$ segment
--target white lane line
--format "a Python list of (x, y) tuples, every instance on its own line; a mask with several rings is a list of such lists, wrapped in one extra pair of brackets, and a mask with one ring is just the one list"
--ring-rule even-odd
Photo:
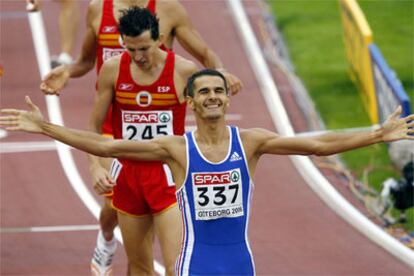
[(0, 228), (0, 233), (21, 233), (36, 232), (40, 233), (51, 232), (56, 232), (77, 231), (84, 231), (99, 230), (99, 226), (100, 225), (97, 224), (93, 225), (76, 225), (56, 226), (52, 226), (30, 227), (16, 227), (4, 228)]
[(0, 143), (0, 153), (13, 153), (26, 152), (45, 151), (57, 150), (56, 143), (54, 142), (42, 142), (38, 141), (38, 142), (33, 141), (31, 142), (4, 142)]
[(7, 137), (8, 133), (6, 130), (2, 129), (0, 129), (0, 139)]

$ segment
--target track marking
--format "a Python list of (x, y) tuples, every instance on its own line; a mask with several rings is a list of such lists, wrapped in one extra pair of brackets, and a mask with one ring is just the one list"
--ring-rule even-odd
[(38, 142), (33, 141), (31, 142), (4, 142), (0, 143), (0, 153), (13, 153), (26, 152), (47, 151), (55, 150), (57, 149), (56, 144), (55, 142), (42, 142), (38, 141)]
[(0, 139), (4, 138), (8, 136), (8, 132), (5, 130), (4, 129), (0, 129)]
[(76, 225), (56, 226), (52, 226), (30, 227), (18, 227), (4, 228), (0, 228), (0, 233), (30, 233), (37, 232), (35, 233), (57, 232), (78, 231), (92, 231), (99, 230), (99, 226), (100, 225), (97, 224), (93, 225)]

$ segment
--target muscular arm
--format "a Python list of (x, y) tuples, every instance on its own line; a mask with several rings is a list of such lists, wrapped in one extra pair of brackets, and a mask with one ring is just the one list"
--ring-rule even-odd
[(390, 142), (402, 139), (414, 139), (414, 136), (410, 135), (414, 133), (413, 127), (414, 114), (404, 118), (400, 118), (401, 110), (400, 106), (384, 123), (379, 129), (367, 132), (353, 133), (336, 132), (310, 137), (283, 137), (269, 131), (260, 129), (251, 130), (251, 136), (256, 146), (255, 154), (260, 155), (267, 153), (272, 154), (282, 154), (317, 155), (324, 156), (343, 152), (367, 146), (381, 142)]
[(49, 123), (43, 117), (38, 107), (31, 102), (30, 98), (26, 96), (26, 102), (30, 108), (30, 111), (11, 109), (2, 109), (1, 112), (4, 116), (0, 116), (0, 126), (6, 127), (7, 130), (16, 131), (22, 131), (42, 134), (78, 149), (97, 156), (106, 157), (124, 158), (138, 160), (155, 160), (167, 161), (175, 160), (169, 152), (174, 152), (174, 148), (177, 148), (178, 143), (183, 137), (169, 136), (141, 142), (142, 141), (116, 140), (110, 139), (93, 132), (67, 128)]

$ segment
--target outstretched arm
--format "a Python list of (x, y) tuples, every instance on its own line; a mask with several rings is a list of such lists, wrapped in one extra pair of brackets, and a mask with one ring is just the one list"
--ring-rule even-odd
[(30, 98), (26, 95), (26, 101), (31, 111), (12, 109), (2, 109), (0, 112), (6, 116), (0, 116), (0, 126), (4, 127), (8, 130), (15, 131), (22, 131), (43, 134), (68, 145), (91, 154), (104, 157), (110, 157), (141, 160), (166, 160), (170, 158), (170, 154), (166, 147), (172, 141), (168, 141), (171, 137), (165, 137), (142, 142), (138, 141), (116, 140), (105, 138), (96, 133), (68, 128), (52, 124), (46, 121), (43, 117), (38, 107), (31, 102)]
[(257, 130), (257, 135), (259, 143), (257, 147), (256, 153), (260, 155), (265, 153), (274, 154), (289, 154), (310, 155), (314, 154), (324, 156), (339, 153), (350, 150), (363, 147), (382, 142), (390, 142), (405, 139), (409, 139), (414, 140), (414, 120), (413, 114), (404, 118), (400, 118), (401, 112), (401, 107), (399, 107), (388, 118), (380, 128), (374, 131), (357, 133), (332, 133), (311, 137), (282, 137), (270, 132), (263, 130)]

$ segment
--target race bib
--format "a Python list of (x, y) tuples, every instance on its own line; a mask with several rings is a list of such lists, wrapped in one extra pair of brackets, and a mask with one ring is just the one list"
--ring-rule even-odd
[(167, 110), (165, 111), (122, 111), (122, 135), (123, 139), (134, 140), (149, 140), (159, 136), (166, 135), (173, 135), (173, 115), (171, 110)]
[(121, 54), (126, 50), (124, 49), (119, 48), (117, 49), (107, 48), (103, 48), (103, 55), (102, 57), (104, 62), (111, 58), (112, 57), (117, 56)]
[(193, 192), (195, 208), (195, 214), (196, 220), (209, 220), (227, 217), (237, 217), (244, 216), (242, 183), (240, 169), (235, 169), (223, 172), (207, 173), (192, 173)]

